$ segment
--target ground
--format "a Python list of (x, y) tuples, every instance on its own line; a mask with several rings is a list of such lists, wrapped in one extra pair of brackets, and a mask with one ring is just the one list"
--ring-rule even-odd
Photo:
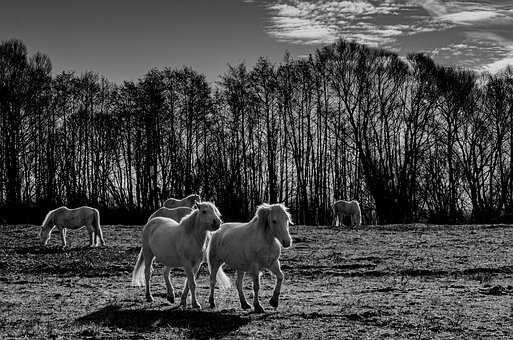
[[(68, 231), (69, 248), (61, 251), (58, 233), (53, 235), (48, 248), (41, 247), (37, 239), (38, 229), (35, 225), (0, 226), (0, 338), (151, 338), (231, 339), (247, 337), (262, 338), (313, 338), (328, 339), (351, 338), (415, 338), (420, 339), (443, 338), (513, 338), (513, 225), (457, 226), (411, 225), (367, 226), (355, 229), (308, 226), (296, 226), (291, 228), (294, 245), (282, 251), (282, 268), (286, 276), (279, 307), (275, 310), (268, 305), (275, 279), (267, 272), (262, 277), (261, 299), (266, 314), (256, 314), (241, 310), (234, 289), (217, 291), (217, 307), (213, 310), (208, 308), (208, 286), (206, 268), (200, 272), (198, 295), (203, 310), (183, 309), (167, 303), (161, 265), (157, 265), (152, 284), (156, 302), (145, 303), (143, 288), (130, 287), (130, 275), (139, 250), (141, 226), (102, 226), (107, 246), (93, 249), (86, 248), (87, 234), (85, 230)], [(183, 273), (176, 269), (172, 274), (177, 295), (183, 284)], [(250, 278), (246, 278), (245, 291), (249, 302), (252, 295)]]

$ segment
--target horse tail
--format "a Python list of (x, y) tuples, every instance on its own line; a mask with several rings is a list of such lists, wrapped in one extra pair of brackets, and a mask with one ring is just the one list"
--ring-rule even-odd
[(144, 274), (145, 264), (143, 250), (141, 246), (141, 250), (138, 256), (137, 261), (132, 274), (132, 286), (144, 286), (145, 284), (145, 278)]
[(223, 269), (223, 266), (220, 266), (216, 275), (216, 279), (218, 284), (221, 289), (227, 289), (231, 287), (231, 282), (229, 278), (226, 274)]
[[(99, 237), (102, 244), (103, 246), (105, 243), (100, 223), (100, 215), (98, 210), (94, 209), (93, 219), (92, 224), (93, 222), (93, 227), (96, 233), (96, 236), (94, 237)], [(95, 242), (97, 241), (95, 240), (94, 240)]]
[(93, 226), (96, 228), (100, 229), (100, 223), (99, 212), (96, 210), (95, 209), (93, 216)]
[(338, 218), (337, 209), (337, 202), (335, 202), (332, 206), (332, 211), (333, 217), (332, 222), (334, 226), (336, 226), (337, 218)]
[(359, 204), (356, 200), (355, 202), (356, 208), (356, 221), (358, 225), (361, 225), (362, 223), (362, 218), (361, 209)]
[[(218, 284), (220, 289), (227, 289), (231, 287), (231, 282), (229, 278), (225, 273), (221, 265), (218, 269), (216, 275), (216, 280)], [(215, 241), (215, 240), (212, 236), (209, 242), (208, 241), (207, 249), (206, 253), (207, 253), (206, 259), (207, 261), (209, 273), (212, 273), (212, 267), (211, 258), (213, 254), (213, 250), (212, 248)]]

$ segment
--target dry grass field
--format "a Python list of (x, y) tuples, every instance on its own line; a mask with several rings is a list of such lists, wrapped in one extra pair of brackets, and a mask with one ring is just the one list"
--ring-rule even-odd
[[(61, 251), (58, 234), (53, 235), (48, 248), (41, 247), (37, 239), (38, 227), (28, 225), (0, 226), (0, 338), (147, 338), (230, 339), (247, 337), (262, 338), (313, 338), (328, 339), (351, 338), (397, 338), (420, 339), (443, 338), (513, 338), (513, 227), (505, 225), (456, 226), (410, 225), (368, 226), (358, 229), (344, 230), (327, 227), (299, 226), (291, 228), (294, 245), (282, 252), (282, 268), (286, 276), (279, 307), (276, 311), (268, 305), (275, 279), (268, 273), (263, 275), (261, 294), (262, 305), (267, 309), (266, 314), (256, 314), (240, 309), (235, 289), (217, 291), (216, 310), (207, 309), (208, 288), (206, 267), (201, 270), (197, 292), (203, 310), (181, 309), (167, 303), (161, 265), (157, 266), (152, 280), (155, 302), (145, 303), (143, 288), (130, 287), (130, 276), (139, 248), (141, 226), (103, 225), (107, 247), (86, 249), (87, 235), (86, 230), (68, 231), (69, 248)], [(175, 288), (182, 288), (184, 278), (181, 270), (173, 270), (172, 277)], [(252, 294), (250, 278), (246, 278), (245, 289), (248, 301)]]

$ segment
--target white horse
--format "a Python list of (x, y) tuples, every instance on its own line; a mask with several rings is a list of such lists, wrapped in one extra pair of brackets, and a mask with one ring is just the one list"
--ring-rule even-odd
[(359, 204), (356, 200), (348, 201), (340, 200), (335, 202), (333, 206), (334, 218), (334, 225), (337, 226), (336, 221), (338, 217), (338, 225), (340, 226), (344, 224), (343, 221), (344, 216), (350, 216), (351, 220), (351, 227), (355, 226), (359, 227), (362, 222), (361, 212)]
[(200, 196), (196, 194), (192, 194), (180, 200), (179, 199), (171, 198), (167, 199), (164, 203), (163, 206), (167, 208), (187, 207), (191, 208), (193, 207), (195, 203), (200, 202), (201, 200)]
[(211, 309), (215, 307), (214, 292), (216, 278), (221, 287), (229, 287), (231, 283), (221, 267), (225, 263), (237, 271), (236, 285), (242, 309), (248, 309), (252, 307), (246, 302), (242, 289), (242, 284), (245, 273), (251, 273), (253, 280), (253, 304), (255, 312), (261, 313), (265, 311), (260, 304), (258, 294), (260, 286), (260, 272), (265, 269), (270, 270), (276, 277), (276, 283), (270, 303), (272, 307), (277, 308), (282, 283), (284, 276), (280, 268), (279, 258), (281, 251), (281, 246), (288, 248), (293, 243), (289, 231), (289, 225), (293, 225), (290, 215), (283, 204), (262, 204), (258, 208), (253, 219), (246, 223), (224, 223), (217, 232), (212, 234), (207, 250), (207, 257), (210, 274), (210, 294), (209, 301)]
[(100, 225), (99, 214), (98, 210), (87, 206), (83, 206), (75, 209), (70, 209), (64, 206), (50, 211), (46, 216), (41, 227), (40, 238), (44, 245), (46, 246), (50, 238), (52, 232), (55, 227), (60, 231), (62, 243), (62, 247), (66, 247), (66, 229), (79, 229), (85, 226), (87, 228), (89, 235), (91, 247), (96, 246), (99, 239), (103, 247), (105, 243)]
[(188, 207), (184, 207), (172, 208), (172, 209), (164, 207), (162, 207), (157, 210), (149, 217), (148, 222), (152, 219), (156, 217), (163, 217), (170, 218), (178, 222), (185, 216), (189, 214), (193, 211), (193, 209)]
[(137, 286), (146, 285), (146, 300), (150, 302), (154, 300), (150, 290), (150, 281), (152, 269), (152, 264), (155, 258), (164, 265), (164, 277), (166, 285), (168, 302), (174, 303), (174, 290), (169, 277), (170, 269), (174, 267), (183, 267), (187, 277), (181, 299), (180, 305), (185, 307), (189, 288), (192, 296), (192, 307), (197, 308), (202, 308), (196, 300), (195, 288), (196, 284), (195, 278), (203, 259), (207, 231), (217, 230), (222, 222), (220, 218), (220, 213), (213, 203), (207, 202), (196, 203), (196, 209), (182, 219), (179, 223), (169, 218), (157, 217), (150, 220), (143, 229), (143, 244), (132, 274), (132, 285)]

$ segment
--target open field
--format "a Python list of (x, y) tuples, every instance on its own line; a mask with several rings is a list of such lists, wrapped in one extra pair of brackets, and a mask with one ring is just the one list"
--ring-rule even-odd
[[(217, 292), (217, 309), (207, 309), (208, 289), (206, 268), (202, 269), (198, 284), (198, 298), (204, 310), (180, 309), (167, 303), (161, 265), (157, 265), (153, 280), (154, 303), (145, 302), (143, 288), (130, 287), (130, 276), (139, 248), (141, 226), (103, 225), (107, 247), (91, 249), (82, 247), (88, 242), (86, 230), (68, 231), (69, 249), (61, 250), (59, 234), (53, 235), (48, 249), (41, 248), (37, 239), (38, 228), (32, 225), (0, 226), (0, 338), (171, 338), (216, 339), (252, 336), (260, 338), (385, 338), (513, 338), (513, 226), (436, 226), (412, 225), (372, 226), (349, 230), (306, 226), (291, 227), (294, 245), (283, 251), (282, 266), (285, 276), (280, 305), (276, 311), (268, 305), (275, 279), (268, 273), (264, 274), (261, 291), (261, 300), (268, 313), (254, 314), (240, 309), (235, 289)], [(172, 272), (175, 289), (182, 287), (184, 277), (180, 269)], [(247, 276), (245, 283), (247, 298), (251, 297), (251, 282)]]

